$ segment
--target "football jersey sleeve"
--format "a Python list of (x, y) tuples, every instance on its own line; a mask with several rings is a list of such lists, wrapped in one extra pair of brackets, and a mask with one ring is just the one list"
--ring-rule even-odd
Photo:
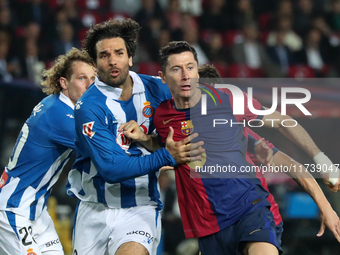
[(74, 118), (71, 118), (65, 114), (59, 114), (57, 115), (53, 114), (49, 114), (49, 128), (50, 126), (49, 136), (53, 143), (58, 144), (64, 146), (73, 150), (75, 149), (75, 135)]
[(176, 165), (175, 161), (168, 151), (164, 148), (160, 149), (149, 155), (141, 156), (130, 156), (116, 143), (116, 137), (108, 127), (106, 122), (107, 118), (105, 110), (93, 104), (89, 105), (84, 103), (81, 108), (75, 111), (76, 139), (76, 147), (77, 149), (83, 157), (90, 157), (101, 177), (108, 183), (116, 183), (157, 171), (164, 165)]

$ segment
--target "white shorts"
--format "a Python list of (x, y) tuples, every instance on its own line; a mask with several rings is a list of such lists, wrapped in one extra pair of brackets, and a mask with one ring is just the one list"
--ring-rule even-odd
[(15, 214), (9, 211), (0, 211), (0, 255), (20, 255), (24, 254), (31, 255), (63, 255), (64, 253), (52, 220), (45, 208), (40, 216), (34, 222), (25, 217)]
[(103, 254), (114, 255), (119, 247), (124, 243), (133, 241), (141, 244), (147, 249), (150, 255), (156, 255), (157, 249), (161, 235), (161, 223), (160, 214), (154, 206), (139, 206), (128, 208), (119, 208), (115, 209), (106, 207), (103, 204), (86, 202), (81, 201), (78, 206), (76, 213), (76, 218), (74, 226), (73, 247), (73, 254), (82, 255), (94, 255)]

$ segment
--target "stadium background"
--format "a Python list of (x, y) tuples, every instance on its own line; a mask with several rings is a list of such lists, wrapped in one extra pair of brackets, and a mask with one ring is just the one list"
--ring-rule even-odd
[[(295, 84), (301, 88), (301, 81), (305, 78), (316, 78), (304, 84), (312, 92), (312, 101), (306, 106), (313, 114), (313, 118), (307, 118), (294, 108), (289, 108), (288, 112), (304, 126), (319, 146), (335, 163), (339, 163), (340, 137), (337, 133), (340, 125), (340, 87), (339, 83), (340, 67), (340, 0), (325, 0), (174, 0), (0, 0), (0, 134), (0, 166), (2, 170), (6, 166), (21, 127), (33, 108), (44, 96), (39, 86), (40, 76), (43, 69), (48, 68), (56, 57), (72, 47), (80, 47), (82, 39), (91, 23), (96, 23), (111, 18), (132, 17), (143, 26), (138, 39), (138, 47), (132, 70), (145, 74), (156, 75), (160, 69), (157, 60), (158, 49), (172, 40), (186, 40), (198, 50), (200, 64), (210, 63), (217, 67), (223, 78), (252, 78), (255, 88), (255, 96), (262, 104), (270, 106), (271, 94), (270, 82), (261, 82), (263, 78), (296, 78), (289, 80), (285, 79), (274, 80), (277, 87)], [(270, 187), (280, 207), (284, 220), (283, 248), (286, 254), (313, 254), (317, 255), (340, 254), (339, 244), (328, 229), (322, 238), (316, 237), (320, 224), (315, 204), (302, 193), (300, 188), (289, 179), (278, 177), (269, 179)], [(163, 212), (163, 240), (160, 254), (195, 254), (195, 242), (185, 242), (178, 245), (183, 239), (172, 174), (168, 172), (160, 177), (160, 182), (165, 208)], [(70, 250), (70, 241), (74, 209), (77, 201), (68, 197), (65, 193), (67, 171), (64, 171), (53, 191), (54, 200), (49, 205), (66, 252)], [(282, 135), (266, 130), (255, 130), (275, 144), (280, 149), (302, 163), (312, 163), (310, 159), (298, 148), (285, 140)], [(340, 214), (340, 205), (339, 194), (333, 194), (319, 182), (327, 197), (338, 214)], [(241, 58), (239, 52), (241, 46), (248, 41), (257, 46), (257, 53), (251, 53)]]

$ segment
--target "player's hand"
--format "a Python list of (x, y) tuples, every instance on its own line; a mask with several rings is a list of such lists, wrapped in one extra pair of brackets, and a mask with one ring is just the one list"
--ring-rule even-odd
[(340, 177), (338, 180), (336, 184), (334, 185), (333, 185), (329, 182), (329, 178), (328, 177), (324, 177), (326, 178), (323, 178), (324, 183), (326, 184), (331, 191), (335, 193), (339, 191), (340, 189)]
[(264, 139), (260, 139), (258, 143), (255, 146), (254, 150), (257, 158), (261, 164), (266, 166), (268, 167), (270, 166), (275, 167), (273, 155), (273, 150), (269, 148), (267, 144), (262, 140)]
[(320, 229), (317, 235), (319, 237), (323, 235), (326, 226), (327, 227), (333, 232), (333, 233), (338, 242), (340, 243), (340, 221), (338, 216), (332, 208), (321, 211), (320, 210), (321, 225)]
[(128, 122), (121, 125), (118, 130), (119, 132), (122, 131), (125, 136), (130, 139), (134, 142), (145, 142), (148, 138), (148, 136), (143, 132), (141, 128), (135, 120), (132, 120)]
[(160, 168), (160, 171), (163, 172), (170, 170), (174, 170), (174, 167), (170, 166), (162, 166), (164, 167)]
[[(199, 136), (197, 135), (199, 134), (195, 133), (193, 134), (180, 141), (176, 142), (173, 139), (173, 137), (174, 131), (172, 127), (169, 127), (169, 132), (166, 140), (166, 144), (165, 147), (169, 152), (178, 164), (180, 164), (201, 159), (201, 154), (205, 153), (205, 149), (199, 147), (203, 145), (205, 143), (202, 141), (195, 143), (190, 143), (191, 140)], [(189, 146), (186, 145), (190, 142)]]

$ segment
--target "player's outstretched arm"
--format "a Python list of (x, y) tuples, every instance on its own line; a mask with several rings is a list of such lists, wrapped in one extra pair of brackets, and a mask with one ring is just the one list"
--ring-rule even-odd
[(327, 172), (324, 173), (327, 174), (323, 176), (328, 184), (329, 185), (333, 185), (334, 191), (339, 185), (339, 170), (329, 159), (326, 155), (324, 155), (316, 145), (305, 129), (298, 123), (294, 126), (283, 126), (282, 124), (284, 120), (288, 124), (290, 119), (293, 124), (294, 119), (287, 115), (282, 115), (276, 111), (269, 115), (265, 115), (262, 120), (264, 122), (264, 126), (277, 129), (284, 135), (289, 139), (296, 144), (306, 152), (314, 161), (316, 165), (327, 166)]
[(291, 169), (299, 169), (299, 171), (293, 171), (286, 173), (291, 177), (311, 196), (317, 205), (320, 211), (321, 227), (319, 232), (317, 235), (318, 237), (322, 236), (326, 227), (328, 227), (333, 233), (335, 237), (340, 244), (340, 221), (338, 216), (335, 212), (322, 191), (318, 184), (314, 178), (307, 170), (303, 165), (297, 162), (293, 159), (280, 151), (278, 151), (274, 156), (274, 163), (277, 165), (287, 166)]

